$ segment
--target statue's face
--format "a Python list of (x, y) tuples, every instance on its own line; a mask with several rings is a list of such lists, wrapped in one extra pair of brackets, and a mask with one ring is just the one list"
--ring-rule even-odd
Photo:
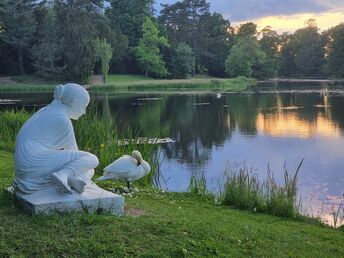
[(86, 113), (86, 107), (88, 106), (89, 102), (89, 97), (85, 96), (81, 96), (83, 97), (78, 100), (79, 101), (74, 101), (70, 107), (69, 110), (69, 115), (71, 119), (76, 120)]

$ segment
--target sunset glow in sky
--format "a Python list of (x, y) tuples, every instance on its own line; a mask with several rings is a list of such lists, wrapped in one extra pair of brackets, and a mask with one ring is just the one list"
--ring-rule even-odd
[[(304, 27), (304, 22), (311, 18), (316, 19), (318, 26), (321, 30), (325, 30), (342, 22), (344, 22), (344, 0), (239, 0), (207, 0), (210, 4), (210, 12), (220, 12), (224, 17), (230, 21), (233, 26), (237, 26), (248, 21), (252, 21), (258, 25), (258, 30), (270, 25), (272, 28), (280, 33), (287, 31), (292, 32), (299, 28)], [(174, 4), (177, 1), (171, 0), (157, 0), (155, 6), (158, 11), (161, 10), (160, 3)]]

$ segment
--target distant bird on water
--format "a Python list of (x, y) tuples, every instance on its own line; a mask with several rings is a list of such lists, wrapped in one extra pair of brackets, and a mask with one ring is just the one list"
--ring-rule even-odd
[(104, 175), (100, 177), (96, 180), (102, 181), (107, 180), (111, 180), (126, 181), (130, 191), (130, 182), (137, 180), (145, 176), (149, 173), (151, 169), (149, 164), (143, 159), (141, 154), (138, 150), (134, 150), (131, 155), (124, 155), (118, 159), (111, 163), (111, 164), (104, 168)]

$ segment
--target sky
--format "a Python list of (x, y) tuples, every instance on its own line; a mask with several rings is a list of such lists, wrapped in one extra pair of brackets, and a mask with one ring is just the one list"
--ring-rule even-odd
[[(344, 22), (344, 0), (208, 0), (211, 12), (218, 12), (231, 22), (232, 26), (237, 26), (246, 22), (252, 21), (258, 25), (258, 30), (260, 30), (266, 26), (272, 26), (273, 29), (280, 33), (288, 31), (292, 32), (299, 28), (304, 27), (304, 22), (309, 19), (315, 18), (320, 30), (325, 30), (342, 22)], [(161, 9), (160, 4), (172, 4), (176, 2), (175, 0), (156, 0), (155, 7), (158, 11)]]

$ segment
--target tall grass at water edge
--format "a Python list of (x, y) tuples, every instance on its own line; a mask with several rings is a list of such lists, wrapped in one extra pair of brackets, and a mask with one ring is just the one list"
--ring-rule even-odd
[[(104, 167), (116, 159), (125, 154), (130, 154), (135, 149), (139, 150), (142, 154), (143, 158), (151, 165), (151, 173), (137, 182), (140, 185), (149, 186), (159, 184), (159, 158), (157, 145), (153, 144), (137, 144), (135, 140), (136, 134), (130, 128), (124, 133), (120, 135), (115, 121), (115, 117), (110, 115), (102, 115), (93, 104), (88, 110), (87, 114), (83, 116), (78, 120), (73, 122), (74, 130), (79, 149), (93, 153), (99, 158), (99, 165), (96, 169), (96, 174), (101, 175)], [(23, 110), (16, 110), (5, 110), (0, 112), (0, 149), (5, 150), (10, 152), (14, 152), (15, 142), (16, 136), (24, 123), (33, 113)], [(118, 144), (126, 139), (127, 144)]]
[[(245, 164), (237, 164), (227, 168), (224, 174), (224, 180), (219, 183), (216, 196), (215, 197), (220, 204), (244, 210), (248, 210), (254, 212), (266, 213), (278, 216), (295, 218), (300, 215), (298, 202), (297, 201), (297, 177), (303, 161), (303, 159), (299, 164), (294, 175), (292, 177), (284, 164), (284, 184), (279, 184), (277, 183), (273, 174), (268, 167), (267, 177), (264, 181), (259, 180), (258, 175), (254, 173), (253, 169), (249, 169)], [(206, 178), (203, 176), (199, 178), (192, 176), (189, 187), (189, 192), (201, 195), (209, 195), (210, 192), (207, 190), (207, 186)]]

